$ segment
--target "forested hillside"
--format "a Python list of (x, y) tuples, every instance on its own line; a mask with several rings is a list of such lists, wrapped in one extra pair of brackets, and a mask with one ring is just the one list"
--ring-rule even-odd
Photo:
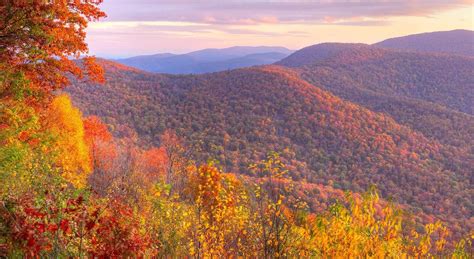
[[(468, 258), (472, 255), (473, 205), (472, 173), (474, 160), (471, 143), (472, 119), (470, 70), (471, 59), (446, 56), (415, 56), (357, 45), (325, 45), (326, 52), (316, 52), (320, 47), (312, 47), (290, 58), (291, 68), (276, 65), (246, 68), (210, 74), (177, 76), (150, 73), (90, 56), (85, 40), (88, 23), (106, 17), (99, 7), (102, 1), (24, 1), (8, 0), (0, 2), (0, 258), (373, 258), (443, 257)], [(346, 96), (342, 95), (349, 85), (355, 86)], [(430, 65), (428, 70), (419, 69), (417, 64)], [(445, 66), (446, 76), (436, 74), (442, 72), (438, 66)]]
[(426, 214), (434, 214), (453, 223), (460, 220), (465, 224), (470, 224), (464, 216), (472, 209), (469, 179), (473, 164), (472, 155), (459, 148), (444, 145), (394, 121), (391, 117), (374, 112), (340, 99), (321, 89), (302, 80), (293, 71), (274, 66), (236, 70), (199, 76), (169, 76), (125, 71), (118, 73), (114, 64), (107, 63), (106, 67), (108, 82), (105, 86), (87, 85), (75, 85), (68, 90), (79, 107), (88, 114), (98, 115), (118, 133), (136, 132), (142, 143), (161, 144), (160, 135), (167, 129), (174, 129), (195, 151), (197, 161), (205, 161), (210, 158), (218, 159), (227, 170), (248, 174), (246, 168), (254, 161), (262, 159), (269, 150), (278, 152), (289, 167), (291, 176), (295, 181), (303, 180), (361, 192), (372, 184), (376, 184), (384, 196), (423, 210)]
[[(329, 91), (338, 96), (364, 106), (372, 110), (386, 113), (393, 117), (398, 123), (406, 125), (422, 133), (426, 136), (456, 147), (464, 147), (467, 152), (472, 154), (474, 128), (473, 105), (474, 101), (473, 86), (474, 62), (472, 58), (426, 54), (419, 54), (385, 50), (364, 45), (340, 44), (322, 44), (306, 48), (281, 61), (277, 64), (291, 67), (299, 73), (301, 77), (311, 83)], [(326, 55), (324, 59), (314, 57)]]
[[(441, 105), (459, 111), (470, 114), (474, 114), (472, 103), (474, 103), (474, 94), (472, 90), (474, 86), (474, 80), (472, 76), (474, 72), (474, 58), (435, 54), (421, 54), (397, 51), (391, 51), (361, 44), (321, 44), (306, 48), (291, 55), (277, 64), (299, 68), (305, 72), (304, 78), (309, 79), (312, 83), (336, 90), (343, 88), (358, 88), (392, 96), (413, 98)], [(323, 59), (319, 57), (325, 55)]]
[(470, 30), (453, 30), (451, 31), (447, 31), (424, 33), (411, 35), (388, 39), (378, 43), (374, 44), (375, 46), (387, 48), (406, 50), (424, 52), (430, 52), (447, 53), (474, 57), (474, 31)]

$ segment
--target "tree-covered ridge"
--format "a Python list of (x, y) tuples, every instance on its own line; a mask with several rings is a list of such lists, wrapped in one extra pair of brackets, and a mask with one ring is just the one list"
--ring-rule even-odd
[(292, 51), (282, 47), (267, 47), (263, 46), (257, 47), (247, 47), (238, 46), (222, 49), (205, 49), (183, 54), (177, 54), (165, 53), (149, 55), (145, 55), (115, 60), (116, 62), (143, 70), (151, 72), (175, 74), (198, 74), (223, 71), (232, 69), (257, 65), (271, 64), (288, 56)]
[(420, 209), (428, 214), (433, 214), (451, 223), (454, 228), (462, 229), (458, 222), (470, 223), (465, 217), (472, 209), (469, 190), (469, 171), (472, 166), (472, 158), (460, 149), (442, 145), (438, 141), (428, 139), (421, 134), (395, 122), (391, 117), (373, 112), (349, 102), (340, 99), (300, 79), (292, 71), (277, 67), (263, 67), (237, 70), (198, 76), (170, 76), (141, 73), (107, 73), (108, 82), (105, 86), (87, 85), (76, 85), (68, 89), (78, 106), (87, 113), (99, 115), (118, 132), (125, 134), (136, 131), (138, 138), (148, 143), (160, 144), (160, 135), (167, 129), (173, 129), (193, 148), (197, 161), (206, 161), (210, 158), (218, 159), (225, 169), (235, 172), (248, 173), (246, 169), (252, 162), (263, 158), (269, 150), (280, 152), (282, 158), (289, 166), (292, 178), (361, 192), (372, 184), (376, 184), (384, 196)]
[[(177, 77), (148, 74), (111, 63), (102, 62), (108, 71), (109, 83), (101, 86), (91, 85), (76, 89), (76, 94), (115, 88), (115, 93), (105, 91), (100, 100), (112, 105), (118, 121), (125, 116), (117, 111), (124, 103), (154, 105), (148, 98), (174, 104), (166, 112), (154, 115), (172, 115), (155, 142), (145, 137), (147, 127), (134, 130), (107, 118), (109, 126), (95, 116), (84, 117), (67, 95), (59, 92), (72, 80), (78, 87), (83, 79), (103, 81), (102, 69), (90, 57), (74, 63), (66, 58), (71, 55), (78, 57), (87, 53), (84, 30), (88, 22), (104, 16), (97, 6), (103, 1), (11, 1), (0, 2), (0, 67), (4, 68), (0, 80), (0, 258), (44, 258), (195, 257), (199, 258), (244, 257), (270, 258), (279, 257), (424, 257), (441, 256), (469, 257), (473, 236), (458, 237), (461, 231), (428, 216), (426, 225), (413, 225), (413, 220), (399, 205), (379, 199), (379, 193), (372, 186), (361, 194), (340, 191), (330, 186), (296, 181), (305, 167), (291, 148), (315, 141), (324, 148), (316, 157), (327, 172), (337, 175), (343, 168), (334, 168), (346, 157), (358, 176), (363, 169), (377, 176), (384, 176), (373, 169), (391, 167), (394, 161), (407, 163), (408, 168), (402, 164), (396, 170), (415, 169), (430, 177), (447, 176), (464, 177), (462, 170), (446, 170), (443, 158), (449, 158), (457, 150), (445, 150), (444, 146), (397, 124), (390, 118), (342, 100), (301, 80), (293, 72), (274, 67), (247, 69), (200, 77)], [(222, 164), (215, 160), (200, 161), (218, 148), (221, 136), (212, 134), (205, 142), (194, 142), (180, 122), (200, 130), (202, 125), (192, 123), (198, 117), (210, 131), (222, 133)], [(256, 151), (248, 165), (237, 174), (231, 173), (235, 166), (231, 161), (253, 141), (262, 147), (252, 146)], [(127, 110), (125, 114), (134, 127), (154, 116)], [(247, 124), (256, 128), (236, 149), (231, 147), (233, 137), (246, 131)], [(322, 134), (322, 139), (302, 135), (295, 126), (299, 123)], [(214, 126), (224, 118), (234, 123), (239, 112), (244, 123), (232, 128)], [(280, 138), (291, 147), (282, 151), (283, 157), (273, 152), (263, 155), (263, 148), (277, 149)], [(305, 202), (315, 197), (336, 199), (323, 203)], [(276, 128), (275, 120), (289, 120), (288, 128)], [(326, 179), (320, 172), (322, 182), (335, 186), (338, 179)], [(216, 113), (197, 116), (192, 112), (211, 111)], [(448, 195), (465, 196), (455, 188)], [(352, 149), (355, 155), (339, 157), (336, 152), (346, 155)], [(114, 138), (108, 128), (120, 136)], [(371, 161), (364, 161), (364, 152)], [(126, 87), (131, 81), (134, 88)], [(207, 144), (213, 148), (206, 152)]]
[[(427, 137), (457, 148), (461, 148), (464, 153), (474, 154), (472, 148), (474, 144), (471, 136), (474, 132), (474, 119), (470, 111), (473, 100), (472, 92), (473, 83), (472, 79), (473, 67), (472, 58), (430, 54), (411, 53), (385, 50), (361, 44), (321, 44), (309, 47), (297, 52), (278, 64), (292, 67), (303, 79), (340, 97), (368, 108), (374, 111), (388, 114), (401, 124), (409, 127), (423, 134)], [(318, 55), (326, 55), (324, 59), (314, 57)]]
[[(454, 150), (466, 157), (459, 160), (468, 174), (472, 174), (473, 169), (472, 159), (474, 155), (472, 134), (474, 134), (474, 118), (470, 111), (474, 99), (472, 94), (473, 83), (472, 78), (474, 65), (471, 58), (433, 54), (421, 54), (386, 50), (364, 45), (316, 45), (295, 53), (295, 57), (304, 58), (303, 53), (311, 60), (311, 55), (305, 52), (325, 52), (328, 47), (339, 49), (339, 51), (323, 60), (319, 59), (308, 65), (299, 66), (297, 62), (293, 64), (298, 68), (293, 68), (303, 79), (328, 91), (346, 100), (353, 102), (377, 112), (381, 112), (390, 115), (397, 123), (407, 126), (429, 138), (443, 144), (449, 149)], [(453, 166), (448, 158), (447, 163), (449, 167)]]
[(474, 31), (470, 30), (454, 30), (450, 31), (446, 31), (423, 33), (399, 37), (388, 39), (373, 45), (386, 48), (414, 51), (425, 52), (449, 53), (452, 54), (468, 56), (474, 56), (474, 50), (473, 46), (474, 38)]
[(335, 44), (328, 43), (311, 46), (296, 52), (276, 64), (299, 69), (303, 71), (302, 77), (314, 84), (321, 86), (341, 96), (345, 90), (349, 90), (354, 88), (401, 98), (411, 98), (444, 106), (451, 109), (473, 115), (474, 94), (472, 90), (474, 86), (473, 76), (474, 70), (474, 58), (468, 57), (439, 54), (430, 54), (388, 50), (362, 44)]

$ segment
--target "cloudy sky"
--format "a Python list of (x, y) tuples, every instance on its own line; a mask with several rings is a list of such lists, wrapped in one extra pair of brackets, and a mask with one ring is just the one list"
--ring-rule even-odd
[(142, 54), (150, 54), (167, 52), (182, 53), (204, 48), (219, 48), (233, 46), (284, 46), (294, 50), (310, 45), (323, 42), (354, 42), (373, 43), (391, 37), (423, 32), (458, 29), (468, 29), (473, 30), (474, 0), (254, 0), (105, 0), (101, 7), (109, 16), (102, 21), (90, 24), (88, 31), (88, 41), (92, 54), (104, 57), (124, 57)]

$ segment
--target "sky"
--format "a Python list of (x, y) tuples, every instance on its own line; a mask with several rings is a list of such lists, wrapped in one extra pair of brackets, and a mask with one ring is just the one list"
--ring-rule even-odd
[(388, 38), (425, 32), (459, 29), (474, 30), (474, 0), (287, 0), (111, 0), (104, 0), (101, 9), (107, 13), (108, 17), (100, 21), (89, 24), (87, 40), (91, 54), (103, 57), (112, 58), (161, 53), (183, 53), (206, 48), (221, 48), (233, 46), (281, 46), (296, 50), (311, 45), (324, 42), (355, 42), (371, 44)]

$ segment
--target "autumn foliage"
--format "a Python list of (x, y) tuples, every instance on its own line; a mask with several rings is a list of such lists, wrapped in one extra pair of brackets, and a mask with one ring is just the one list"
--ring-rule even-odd
[[(0, 3), (0, 64), (2, 81), (1, 96), (25, 94), (46, 95), (53, 90), (62, 88), (70, 83), (66, 73), (79, 77), (84, 77), (84, 72), (92, 79), (103, 80), (100, 67), (95, 64), (93, 58), (87, 57), (83, 61), (84, 70), (80, 69), (78, 64), (68, 58), (72, 56), (78, 58), (88, 50), (85, 41), (85, 31), (88, 21), (94, 21), (106, 15), (96, 6), (103, 1), (65, 1), (7, 0)], [(21, 83), (17, 80), (28, 80), (27, 84)]]
[[(338, 89), (338, 93), (354, 94), (353, 98), (365, 100), (368, 107), (376, 107), (382, 112), (377, 112), (339, 97), (332, 93), (302, 79), (299, 73), (287, 68), (272, 66), (248, 68), (204, 75), (172, 76), (119, 69), (109, 62), (105, 64), (107, 81), (106, 85), (86, 84), (75, 84), (66, 90), (85, 113), (98, 115), (113, 129), (116, 136), (127, 137), (132, 132), (136, 133), (139, 145), (148, 148), (166, 145), (166, 131), (171, 128), (188, 148), (185, 153), (199, 163), (204, 163), (211, 159), (219, 160), (225, 171), (254, 176), (248, 169), (248, 165), (264, 158), (269, 151), (277, 151), (289, 169), (288, 176), (295, 181), (331, 187), (342, 191), (349, 190), (360, 193), (368, 189), (372, 184), (376, 184), (384, 198), (391, 197), (395, 202), (410, 206), (408, 210), (420, 212), (448, 223), (457, 235), (473, 226), (469, 218), (472, 203), (469, 192), (469, 180), (474, 163), (471, 146), (474, 122), (469, 115), (429, 105), (422, 101), (396, 102), (395, 97), (384, 97), (379, 94), (363, 97), (347, 90), (350, 86)], [(322, 72), (313, 78), (326, 79), (323, 85), (330, 85), (332, 77), (345, 81), (349, 77), (339, 78), (332, 73), (324, 77)], [(456, 85), (469, 78), (463, 73)], [(423, 215), (418, 221), (430, 222)], [(452, 62), (441, 58), (438, 62)], [(318, 200), (319, 204), (329, 205)], [(361, 94), (368, 92), (360, 89)]]
[[(272, 151), (263, 158), (261, 146), (249, 165), (234, 160), (236, 153), (246, 151), (246, 142), (232, 145), (232, 137), (242, 133), (244, 128), (234, 128), (230, 135), (219, 129), (207, 128), (222, 133), (223, 146), (215, 145), (220, 139), (205, 143), (195, 143), (184, 140), (173, 127), (178, 122), (170, 119), (156, 135), (160, 142), (143, 145), (131, 129), (103, 122), (96, 116), (84, 117), (81, 112), (61, 90), (71, 80), (80, 80), (84, 76), (91, 80), (102, 81), (101, 69), (89, 57), (78, 61), (68, 60), (70, 56), (78, 57), (88, 51), (84, 41), (87, 22), (106, 16), (97, 7), (102, 1), (7, 1), (0, 3), (0, 258), (148, 258), (163, 257), (178, 258), (195, 257), (199, 258), (356, 257), (394, 257), (469, 256), (472, 239), (452, 240), (450, 231), (442, 222), (432, 220), (425, 225), (413, 224), (411, 217), (404, 214), (404, 207), (379, 198), (379, 192), (372, 188), (366, 193), (348, 192), (344, 195), (336, 187), (298, 181), (298, 167), (304, 168), (303, 163), (289, 159), (295, 151), (284, 149), (285, 158)], [(326, 157), (316, 149), (313, 154), (327, 162), (313, 161), (315, 168), (326, 169), (332, 173), (355, 170), (362, 179), (361, 171), (393, 166), (392, 160), (400, 159), (407, 164), (401, 169), (414, 168), (423, 172), (446, 173), (438, 168), (440, 161), (429, 157), (440, 146), (420, 136), (408, 137), (411, 131), (380, 115), (356, 108), (319, 90), (312, 90), (307, 83), (290, 83), (299, 95), (299, 101), (311, 109), (321, 109), (329, 115), (311, 119), (307, 127), (317, 130), (324, 128), (345, 134), (341, 140), (334, 140), (332, 133), (323, 133), (325, 138), (310, 138), (306, 132), (296, 131), (286, 137), (301, 143), (315, 144), (318, 140), (332, 156)], [(348, 144), (350, 139), (362, 140), (353, 157), (355, 163), (363, 157), (383, 161), (386, 165), (352, 167), (343, 170), (335, 169), (338, 152), (348, 152), (355, 144)], [(249, 142), (271, 137), (265, 141), (277, 141), (271, 118), (242, 117), (245, 123), (258, 126), (263, 130), (249, 135)], [(274, 67), (256, 71), (246, 69), (248, 79), (259, 81), (262, 72), (267, 82), (292, 81), (294, 75)], [(363, 125), (366, 121), (359, 121), (356, 129), (340, 123), (365, 116), (372, 117), (377, 123)], [(215, 158), (203, 163), (204, 151), (203, 147), (214, 149), (221, 155), (222, 165)], [(197, 128), (211, 126), (212, 117), (202, 117), (207, 124), (191, 124)], [(378, 129), (380, 124), (389, 125), (388, 135)], [(307, 106), (316, 100), (328, 106)], [(392, 151), (366, 155), (375, 149)], [(337, 178), (322, 179), (334, 186)], [(341, 106), (351, 117), (335, 110)], [(286, 100), (276, 92), (273, 100)], [(211, 104), (201, 101), (193, 105), (206, 106)], [(267, 108), (254, 106), (257, 113)], [(235, 167), (241, 174), (231, 173)], [(300, 122), (291, 120), (291, 127)], [(148, 132), (148, 125), (139, 130)], [(305, 110), (301, 105), (291, 108)], [(194, 108), (181, 106), (177, 110)], [(244, 84), (235, 80), (235, 86)], [(131, 76), (137, 71), (127, 71)], [(249, 96), (257, 94), (248, 90)], [(215, 114), (221, 118), (226, 114)], [(363, 141), (370, 141), (370, 147)], [(425, 190), (434, 186), (424, 186)]]
[(62, 177), (77, 187), (81, 187), (85, 186), (87, 177), (91, 171), (89, 152), (89, 148), (86, 144), (84, 130), (84, 126), (81, 113), (77, 108), (73, 107), (68, 95), (61, 95), (54, 98), (46, 111), (47, 115), (43, 121), (45, 130), (51, 133), (54, 143), (50, 145), (49, 150), (44, 151), (56, 157), (56, 164), (61, 170)]

